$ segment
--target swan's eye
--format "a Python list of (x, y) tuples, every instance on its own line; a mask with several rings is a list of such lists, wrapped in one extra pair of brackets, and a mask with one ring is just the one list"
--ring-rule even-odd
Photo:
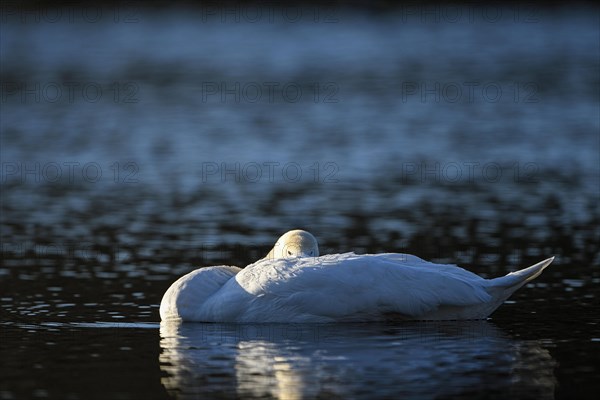
[(289, 250), (287, 251), (288, 255), (292, 255), (292, 252)]

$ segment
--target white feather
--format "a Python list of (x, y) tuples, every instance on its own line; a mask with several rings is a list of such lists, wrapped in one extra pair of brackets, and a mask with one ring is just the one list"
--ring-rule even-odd
[(208, 298), (222, 289), (223, 285), (239, 272), (242, 269), (231, 266), (215, 266), (197, 269), (183, 276), (173, 283), (164, 294), (160, 306), (160, 315), (162, 320), (176, 319), (191, 320), (195, 320), (196, 311)]

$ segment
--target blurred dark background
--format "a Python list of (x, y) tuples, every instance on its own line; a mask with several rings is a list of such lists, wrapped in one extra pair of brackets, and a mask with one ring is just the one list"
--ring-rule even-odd
[(4, 326), (52, 321), (158, 321), (159, 298), (174, 279), (199, 266), (222, 264), (244, 266), (264, 256), (280, 234), (295, 228), (307, 229), (318, 238), (322, 252), (408, 252), (436, 262), (456, 263), (484, 276), (496, 276), (554, 255), (558, 259), (536, 283), (498, 311), (497, 318), (522, 315), (519, 303), (539, 300), (537, 311), (570, 324), (563, 333), (579, 325), (586, 346), (557, 350), (561, 354), (563, 394), (587, 379), (577, 380), (576, 363), (598, 350), (589, 340), (597, 323), (600, 254), (599, 23), (597, 5), (586, 2), (541, 6), (536, 3), (315, 3), (155, 3), (3, 2), (0, 27), (1, 297)]
[[(52, 7), (33, 1), (23, 8), (4, 4), (2, 38), (2, 231), (5, 254), (30, 252), (40, 239), (64, 248), (66, 243), (84, 241), (99, 254), (70, 263), (95, 263), (100, 255), (139, 267), (146, 262), (167, 264), (228, 262), (245, 265), (262, 254), (279, 234), (297, 226), (313, 231), (326, 251), (409, 251), (426, 257), (475, 265), (514, 266), (553, 254), (567, 262), (598, 264), (598, 42), (597, 8), (590, 5), (541, 7), (535, 4), (399, 4), (352, 5), (295, 3), (282, 8), (269, 3), (173, 4), (104, 3), (97, 5), (70, 3)], [(197, 250), (209, 246), (225, 251), (212, 254)]]

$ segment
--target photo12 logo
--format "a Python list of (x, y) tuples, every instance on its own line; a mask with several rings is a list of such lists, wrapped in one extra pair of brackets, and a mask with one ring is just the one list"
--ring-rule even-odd
[(516, 103), (538, 103), (540, 100), (538, 96), (541, 87), (535, 82), (495, 82), (491, 81), (485, 82), (474, 81), (454, 82), (426, 81), (406, 81), (401, 83), (401, 99), (402, 103), (406, 103), (410, 100), (416, 100), (422, 103), (467, 103), (469, 104), (481, 102), (490, 103), (497, 103), (504, 99)]
[(503, 4), (499, 2), (497, 4), (473, 3), (466, 2), (462, 3), (458, 2), (456, 4), (448, 3), (437, 4), (425, 2), (421, 4), (408, 2), (400, 4), (397, 11), (402, 22), (406, 22), (413, 21), (425, 24), (438, 23), (453, 24), (451, 23), (472, 24), (519, 23), (524, 23), (528, 24), (540, 22), (542, 7), (538, 3), (508, 4)]
[(340, 101), (338, 97), (339, 87), (336, 82), (311, 82), (307, 83), (295, 82), (222, 82), (201, 82), (201, 96), (202, 103), (212, 102), (229, 103), (257, 103), (259, 102), (273, 104), (274, 103), (297, 103), (301, 101), (311, 101), (315, 103), (337, 103)]
[(301, 182), (324, 183), (339, 183), (337, 176), (339, 172), (339, 167), (337, 163), (329, 161), (323, 163), (315, 162), (309, 165), (295, 162), (289, 162), (283, 163), (271, 161), (272, 162), (249, 162), (245, 163), (235, 162), (231, 163), (203, 162), (201, 168), (201, 175), (202, 183), (225, 183), (229, 182), (242, 183), (257, 183), (261, 182), (276, 183), (296, 183)]
[(495, 162), (487, 162), (483, 163), (474, 161), (463, 161), (459, 162), (447, 162), (443, 163), (437, 162), (405, 162), (400, 165), (400, 172), (403, 183), (420, 183), (439, 184), (444, 183), (451, 184), (461, 182), (472, 184), (473, 183), (496, 183), (501, 181), (511, 180), (516, 183), (531, 183), (538, 182), (539, 165), (533, 162), (517, 162), (510, 164), (502, 164)]
[(29, 241), (19, 242), (9, 242), (5, 241), (1, 243), (0, 250), (3, 259), (52, 260), (60, 260), (63, 262), (106, 262), (123, 259), (118, 245), (100, 246), (97, 243), (82, 241), (35, 243)]
[(299, 340), (307, 340), (313, 342), (324, 342), (336, 340), (339, 335), (339, 329), (335, 330), (335, 326), (331, 327), (326, 324), (321, 325), (307, 324), (240, 324), (229, 326), (221, 324), (203, 324), (195, 337), (198, 340), (212, 343), (216, 338), (221, 343), (237, 343), (241, 341), (250, 341)]
[(201, 20), (204, 23), (208, 22), (231, 23), (260, 23), (264, 24), (285, 23), (339, 23), (338, 8), (335, 3), (326, 2), (316, 3), (312, 6), (307, 4), (303, 5), (286, 4), (285, 2), (278, 3), (271, 1), (248, 2), (250, 3), (238, 2), (200, 2)]
[(60, 183), (64, 184), (97, 183), (103, 179), (115, 183), (133, 184), (139, 182), (139, 167), (137, 163), (129, 161), (124, 163), (118, 162), (112, 162), (103, 166), (97, 162), (87, 162), (83, 163), (75, 161), (63, 161), (61, 162), (2, 162), (0, 165), (0, 183), (18, 183), (22, 184), (37, 183)]
[(14, 102), (18, 102), (22, 104), (43, 103), (62, 103), (73, 104), (77, 102), (94, 103), (105, 101), (116, 103), (139, 103), (139, 85), (135, 82), (114, 82), (106, 83), (89, 81), (81, 82), (18, 82), (4, 81), (0, 83), (0, 103)]
[(95, 4), (91, 2), (70, 1), (64, 1), (55, 6), (50, 2), (41, 2), (3, 1), (0, 10), (0, 22), (5, 23), (36, 24), (69, 24), (82, 23), (95, 24), (100, 23), (129, 24), (141, 22), (141, 3), (132, 1), (122, 1), (109, 4)]

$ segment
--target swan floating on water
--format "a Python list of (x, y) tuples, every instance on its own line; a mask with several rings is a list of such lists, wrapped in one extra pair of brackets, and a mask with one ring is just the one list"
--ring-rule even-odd
[(223, 322), (258, 323), (263, 322), (318, 323), (342, 321), (353, 322), (393, 319), (420, 320), (450, 320), (485, 319), (518, 289), (541, 274), (554, 258), (549, 258), (527, 268), (493, 279), (486, 279), (454, 265), (431, 263), (413, 255), (394, 253), (358, 255), (354, 253), (334, 254), (320, 256), (317, 241), (309, 232), (294, 229), (281, 236), (266, 257), (242, 269), (232, 266), (217, 266), (200, 268), (185, 275), (172, 284), (163, 296), (160, 307), (160, 319), (205, 322)]

